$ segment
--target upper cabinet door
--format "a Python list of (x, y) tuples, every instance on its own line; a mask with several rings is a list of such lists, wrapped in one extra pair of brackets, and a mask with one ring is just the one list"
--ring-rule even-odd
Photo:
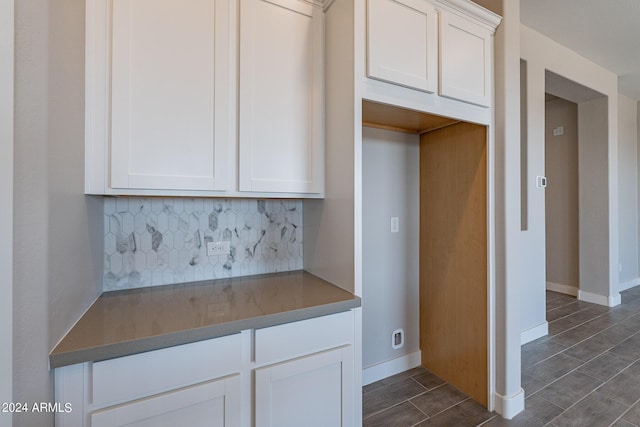
[(240, 4), (239, 134), (239, 191), (321, 193), (323, 189), (324, 170), (323, 149), (323, 10), (301, 0), (242, 0)]
[(442, 11), (440, 18), (440, 95), (485, 107), (490, 107), (492, 98), (492, 32), (482, 26), (452, 12)]
[(367, 17), (367, 73), (368, 77), (385, 81), (427, 92), (434, 93), (437, 88), (437, 21), (437, 12), (426, 0), (368, 0)]
[(107, 0), (88, 0), (88, 49), (88, 121), (92, 130), (88, 138), (105, 138), (103, 147), (110, 147), (109, 164), (105, 166), (107, 187), (118, 189), (215, 190), (225, 189), (226, 150), (229, 143), (228, 108), (229, 90), (228, 65), (232, 60), (229, 50), (228, 2), (213, 0), (113, 0), (111, 9)]

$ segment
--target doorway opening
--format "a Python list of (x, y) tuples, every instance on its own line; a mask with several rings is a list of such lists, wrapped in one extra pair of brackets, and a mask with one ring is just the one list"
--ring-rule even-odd
[(544, 166), (548, 181), (544, 202), (545, 206), (544, 225), (546, 257), (546, 279), (547, 289), (576, 296), (581, 300), (606, 304), (606, 297), (609, 293), (609, 189), (608, 162), (609, 136), (608, 97), (594, 90), (547, 70), (545, 76), (546, 103), (545, 108), (545, 147)]

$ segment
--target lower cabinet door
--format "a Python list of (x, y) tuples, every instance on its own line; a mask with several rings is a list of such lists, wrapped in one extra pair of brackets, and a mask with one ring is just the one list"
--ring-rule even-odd
[(202, 426), (213, 427), (234, 427), (240, 425), (240, 375), (225, 378), (200, 384), (109, 408), (95, 412), (91, 416), (91, 427), (113, 427), (120, 426), (143, 427), (170, 427), (181, 426), (198, 427)]
[(255, 370), (255, 407), (256, 427), (317, 427), (354, 426), (354, 389), (353, 354), (351, 345), (335, 349), (261, 368)]

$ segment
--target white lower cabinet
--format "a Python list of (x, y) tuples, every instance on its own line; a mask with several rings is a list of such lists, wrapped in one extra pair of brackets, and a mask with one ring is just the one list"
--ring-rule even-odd
[(122, 426), (141, 427), (171, 427), (182, 425), (193, 427), (234, 427), (240, 425), (240, 375), (234, 376), (189, 387), (176, 391), (95, 412), (91, 416), (91, 427), (118, 427)]
[(293, 427), (300, 426), (311, 427), (340, 426), (345, 427), (354, 425), (354, 358), (353, 354), (354, 322), (353, 312), (349, 311), (332, 315), (255, 330), (255, 391), (254, 403), (256, 427)]
[(308, 427), (347, 426), (354, 426), (353, 413), (353, 354), (351, 345), (262, 368), (255, 370), (255, 401), (256, 427), (293, 427), (304, 426)]
[(55, 385), (56, 401), (71, 405), (72, 411), (56, 413), (56, 427), (105, 427), (128, 426), (134, 427), (213, 426), (271, 426), (275, 427), (298, 426), (355, 426), (354, 323), (353, 311), (344, 312), (240, 333), (233, 335), (96, 362), (86, 362), (55, 369)]

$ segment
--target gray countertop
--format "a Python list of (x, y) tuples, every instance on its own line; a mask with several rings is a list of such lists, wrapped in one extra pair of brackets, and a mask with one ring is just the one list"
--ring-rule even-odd
[(88, 361), (97, 361), (238, 333), (243, 330), (266, 327), (345, 311), (360, 306), (360, 298), (310, 273), (298, 271), (135, 289), (103, 293), (49, 355), (50, 367), (55, 368)]

